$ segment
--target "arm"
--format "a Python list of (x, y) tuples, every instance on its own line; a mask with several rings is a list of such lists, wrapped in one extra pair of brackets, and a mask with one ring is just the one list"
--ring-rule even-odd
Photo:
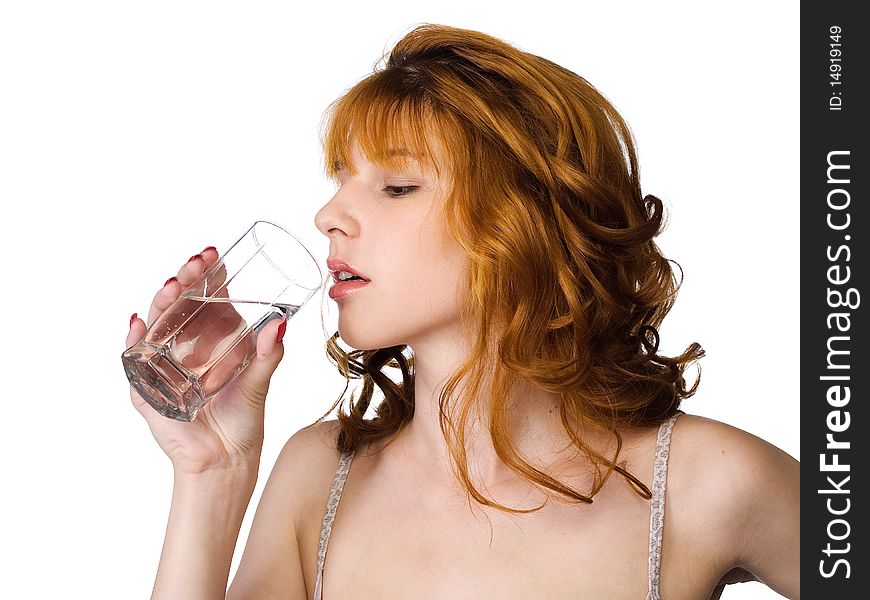
[[(310, 538), (317, 536), (326, 505), (326, 500), (338, 459), (335, 443), (337, 430), (335, 421), (327, 421), (299, 431), (288, 440), (276, 461), (259, 503), (238, 570), (227, 595), (231, 599), (246, 600), (251, 598), (266, 599), (305, 600), (308, 596), (303, 568), (303, 561), (313, 571), (316, 555), (316, 540), (312, 548)], [(304, 555), (299, 548), (304, 531), (308, 531), (309, 545)]]
[(738, 558), (739, 564), (756, 575), (760, 580), (777, 592), (789, 598), (796, 599), (800, 598), (800, 502), (799, 489), (800, 479), (799, 462), (774, 446), (755, 438), (756, 444), (746, 449), (746, 459), (752, 467), (748, 480), (748, 485), (744, 488), (745, 502), (741, 508), (746, 517), (742, 528)]
[(256, 482), (256, 473), (205, 473), (201, 474), (176, 474), (165, 540), (152, 596), (153, 600), (172, 598), (224, 599), (231, 562), (242, 521)]
[(671, 459), (674, 479), (669, 478), (670, 516), (681, 524), (673, 533), (672, 548), (676, 545), (680, 564), (692, 564), (700, 574), (708, 571), (713, 582), (728, 583), (757, 579), (781, 595), (794, 599), (800, 596), (799, 540), (800, 532), (799, 462), (775, 446), (749, 433), (716, 421), (686, 414), (677, 423)]
[[(163, 417), (131, 389), (131, 402), (148, 424), (155, 440), (173, 464), (175, 476), (172, 501), (164, 545), (152, 594), (158, 600), (167, 598), (194, 599), (224, 598), (231, 561), (242, 521), (256, 482), (263, 440), (265, 400), (271, 376), (283, 356), (283, 326), (273, 320), (257, 336), (256, 354), (244, 372), (205, 405), (197, 419), (187, 423)], [(150, 323), (175, 302), (182, 290), (199, 278), (203, 271), (218, 259), (217, 251), (211, 246), (189, 260), (155, 295), (147, 318)], [(142, 339), (146, 332), (146, 322), (135, 314), (131, 317), (126, 348)]]

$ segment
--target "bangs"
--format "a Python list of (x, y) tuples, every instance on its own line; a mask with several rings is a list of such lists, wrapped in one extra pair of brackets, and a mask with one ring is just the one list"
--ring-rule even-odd
[(439, 148), (456, 147), (446, 142), (456, 137), (447, 134), (444, 114), (436, 114), (429, 99), (394, 72), (381, 70), (360, 82), (330, 106), (325, 116), (323, 141), (326, 175), (335, 180), (339, 170), (345, 169), (353, 173), (352, 148), (355, 142), (369, 161), (382, 168), (402, 170), (416, 161), (440, 175), (442, 167), (451, 169), (452, 165), (438, 163), (437, 156), (446, 161), (451, 152), (437, 152)]

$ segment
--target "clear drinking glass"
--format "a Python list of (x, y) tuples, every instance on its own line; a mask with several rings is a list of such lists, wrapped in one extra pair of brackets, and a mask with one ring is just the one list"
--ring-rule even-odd
[(297, 238), (281, 227), (266, 221), (257, 221), (194, 283), (182, 292), (179, 298), (150, 325), (142, 340), (125, 351), (122, 360), (126, 374), (133, 388), (163, 416), (183, 421), (194, 420), (202, 406), (244, 370), (256, 353), (256, 337), (270, 320), (292, 317), (321, 287), (323, 276), (315, 258)]

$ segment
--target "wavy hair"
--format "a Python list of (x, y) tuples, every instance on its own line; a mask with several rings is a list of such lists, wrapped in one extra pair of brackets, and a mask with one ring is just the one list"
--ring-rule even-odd
[[(678, 284), (670, 264), (653, 241), (663, 227), (663, 204), (657, 197), (641, 194), (636, 154), (630, 130), (610, 102), (582, 77), (556, 64), (479, 32), (426, 24), (407, 32), (373, 73), (348, 90), (325, 114), (323, 143), (328, 175), (348, 162), (353, 142), (376, 164), (393, 168), (409, 157), (391, 150), (404, 147), (452, 173), (453, 184), (444, 208), (444, 223), (468, 256), (467, 295), (460, 314), (473, 342), (466, 362), (448, 379), (439, 398), (440, 423), (458, 478), (476, 502), (510, 512), (530, 512), (505, 506), (481, 495), (469, 477), (465, 441), (466, 426), (480, 393), (487, 392), (490, 436), (498, 457), (514, 472), (540, 487), (575, 502), (590, 502), (615, 470), (643, 497), (650, 498), (650, 490), (618, 461), (622, 444), (618, 429), (658, 425), (677, 411), (682, 400), (695, 393), (701, 373), (689, 388), (684, 376), (688, 366), (704, 355), (696, 342), (675, 358), (660, 354), (658, 328), (674, 302)], [(414, 364), (411, 349), (405, 346), (349, 351), (341, 348), (338, 331), (327, 342), (327, 354), (349, 382), (327, 415), (346, 397), (351, 378), (363, 380), (358, 398), (351, 392), (347, 412), (339, 408), (338, 450), (349, 450), (399, 432), (414, 416)], [(591, 461), (595, 474), (589, 492), (578, 491), (532, 465), (517, 451), (509, 434), (510, 393), (518, 382), (530, 383), (559, 397), (561, 421), (574, 446)], [(586, 426), (608, 431), (617, 440), (612, 457), (597, 452), (578, 434)], [(384, 396), (367, 419), (376, 385)], [(398, 379), (387, 375), (390, 368), (398, 369)]]

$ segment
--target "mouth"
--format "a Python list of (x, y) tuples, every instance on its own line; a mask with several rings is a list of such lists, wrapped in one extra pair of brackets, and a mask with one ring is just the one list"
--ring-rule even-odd
[(335, 283), (341, 283), (351, 281), (355, 281), (370, 282), (370, 280), (365, 278), (350, 271), (340, 270), (342, 271), (330, 271), (330, 272)]
[(329, 297), (334, 300), (341, 300), (356, 292), (358, 290), (368, 285), (370, 281), (358, 276), (352, 276), (345, 279), (339, 279), (349, 274), (343, 271), (333, 274), (334, 284), (329, 288), (328, 293)]
[(342, 300), (369, 284), (372, 281), (364, 274), (344, 261), (337, 258), (332, 258), (327, 261), (327, 266), (334, 283), (329, 290), (329, 296), (334, 300)]
[(362, 273), (342, 260), (336, 259), (328, 259), (327, 266), (334, 282), (339, 283), (354, 281), (370, 282), (371, 280)]

